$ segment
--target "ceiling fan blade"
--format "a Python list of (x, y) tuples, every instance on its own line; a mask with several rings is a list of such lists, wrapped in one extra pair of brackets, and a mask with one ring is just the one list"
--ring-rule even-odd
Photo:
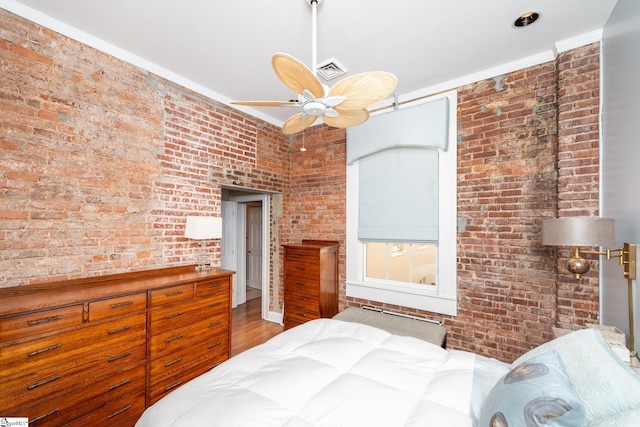
[(342, 96), (347, 99), (339, 105), (339, 111), (361, 109), (370, 107), (381, 101), (390, 95), (395, 90), (397, 83), (397, 79), (395, 75), (391, 73), (378, 71), (358, 74), (346, 78), (338, 82), (330, 88), (328, 96)]
[(290, 89), (297, 94), (302, 94), (305, 89), (312, 93), (317, 98), (322, 98), (324, 95), (324, 88), (322, 84), (314, 74), (301, 62), (295, 58), (287, 54), (281, 53), (277, 53), (272, 56), (272, 65), (275, 72), (279, 79)]
[(279, 106), (296, 106), (300, 104), (296, 101), (235, 101), (230, 104), (249, 106), (260, 106), (264, 107)]
[(348, 110), (345, 111), (341, 109), (339, 111), (337, 106), (333, 108), (339, 112), (339, 117), (332, 117), (324, 116), (323, 119), (327, 125), (339, 128), (344, 128), (358, 125), (367, 121), (369, 117), (369, 113), (366, 109)]
[(303, 119), (303, 113), (298, 113), (300, 114), (295, 115), (290, 118), (283, 124), (282, 129), (284, 134), (293, 134), (303, 130), (312, 125), (315, 120), (316, 120), (317, 116), (307, 116)]

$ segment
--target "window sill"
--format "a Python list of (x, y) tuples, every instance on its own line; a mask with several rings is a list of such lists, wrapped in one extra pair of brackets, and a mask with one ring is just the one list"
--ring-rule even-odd
[(457, 302), (455, 297), (447, 297), (438, 295), (433, 291), (429, 289), (418, 289), (411, 287), (396, 287), (392, 289), (388, 287), (373, 283), (357, 282), (346, 282), (346, 295), (350, 297), (374, 301), (384, 302), (384, 304), (389, 304), (429, 311), (436, 313), (455, 316), (457, 313)]

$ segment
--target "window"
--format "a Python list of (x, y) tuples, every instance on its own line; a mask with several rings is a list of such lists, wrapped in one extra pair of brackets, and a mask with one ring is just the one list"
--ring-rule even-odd
[(365, 280), (386, 280), (394, 282), (404, 282), (435, 286), (436, 282), (436, 271), (437, 245), (428, 244), (397, 242), (365, 242)]
[[(414, 110), (410, 114), (393, 116), (396, 112), (385, 114), (384, 122), (375, 123), (383, 115), (371, 117), (372, 131), (348, 129), (347, 144), (347, 296), (452, 315), (456, 314), (456, 156), (455, 142), (456, 92), (449, 92), (412, 105), (406, 110)], [(446, 114), (443, 119), (442, 108), (435, 101), (446, 99)], [(423, 117), (430, 114), (428, 103), (439, 109), (432, 118)], [(433, 147), (431, 141), (446, 138), (444, 146)], [(351, 145), (365, 134), (363, 148)], [(406, 131), (416, 123), (424, 129)], [(420, 141), (427, 140), (427, 144), (415, 143), (416, 138)], [(400, 168), (392, 166), (399, 161)], [(419, 109), (424, 103), (426, 110)]]

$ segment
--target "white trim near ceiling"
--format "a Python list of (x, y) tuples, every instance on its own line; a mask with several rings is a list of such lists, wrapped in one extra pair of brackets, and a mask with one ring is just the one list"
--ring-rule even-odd
[(495, 67), (487, 69), (438, 84), (434, 85), (415, 91), (399, 95), (396, 100), (388, 99), (372, 107), (373, 112), (372, 115), (379, 114), (390, 108), (393, 108), (395, 103), (403, 104), (412, 101), (432, 96), (447, 91), (459, 88), (469, 84), (509, 73), (555, 60), (557, 54), (593, 43), (602, 41), (602, 30), (597, 30), (579, 36), (557, 42), (550, 50)]
[(232, 100), (195, 82), (132, 53), (55, 19), (38, 11), (12, 0), (0, 0), (0, 7), (35, 23), (59, 33), (133, 65), (137, 66), (154, 74), (216, 101), (229, 107), (243, 112), (277, 126), (282, 126), (283, 122), (252, 108), (240, 108), (231, 105)]
[[(100, 39), (13, 0), (0, 0), (0, 7), (31, 21), (92, 47), (134, 65), (232, 108), (279, 127), (283, 125), (283, 121), (274, 118), (254, 108), (231, 105), (232, 100), (193, 81)], [(397, 99), (389, 98), (371, 108), (374, 115), (394, 106), (395, 103), (403, 103), (424, 98), (447, 91), (459, 88), (465, 85), (533, 66), (554, 60), (558, 53), (566, 51), (592, 43), (601, 41), (603, 33), (602, 29), (557, 42), (547, 51), (515, 61), (464, 76), (415, 91), (399, 95)], [(317, 124), (323, 123), (319, 120)]]

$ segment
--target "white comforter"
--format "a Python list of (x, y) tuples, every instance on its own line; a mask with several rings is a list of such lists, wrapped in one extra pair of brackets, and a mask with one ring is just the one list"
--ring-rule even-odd
[(321, 319), (309, 322), (278, 335), (267, 342), (236, 356), (176, 390), (148, 409), (137, 423), (136, 427), (259, 426), (285, 426), (290, 427), (335, 426), (474, 426), (481, 402), (498, 379), (508, 371), (509, 365), (466, 352), (447, 350), (414, 338), (397, 336), (369, 326), (329, 319)]

